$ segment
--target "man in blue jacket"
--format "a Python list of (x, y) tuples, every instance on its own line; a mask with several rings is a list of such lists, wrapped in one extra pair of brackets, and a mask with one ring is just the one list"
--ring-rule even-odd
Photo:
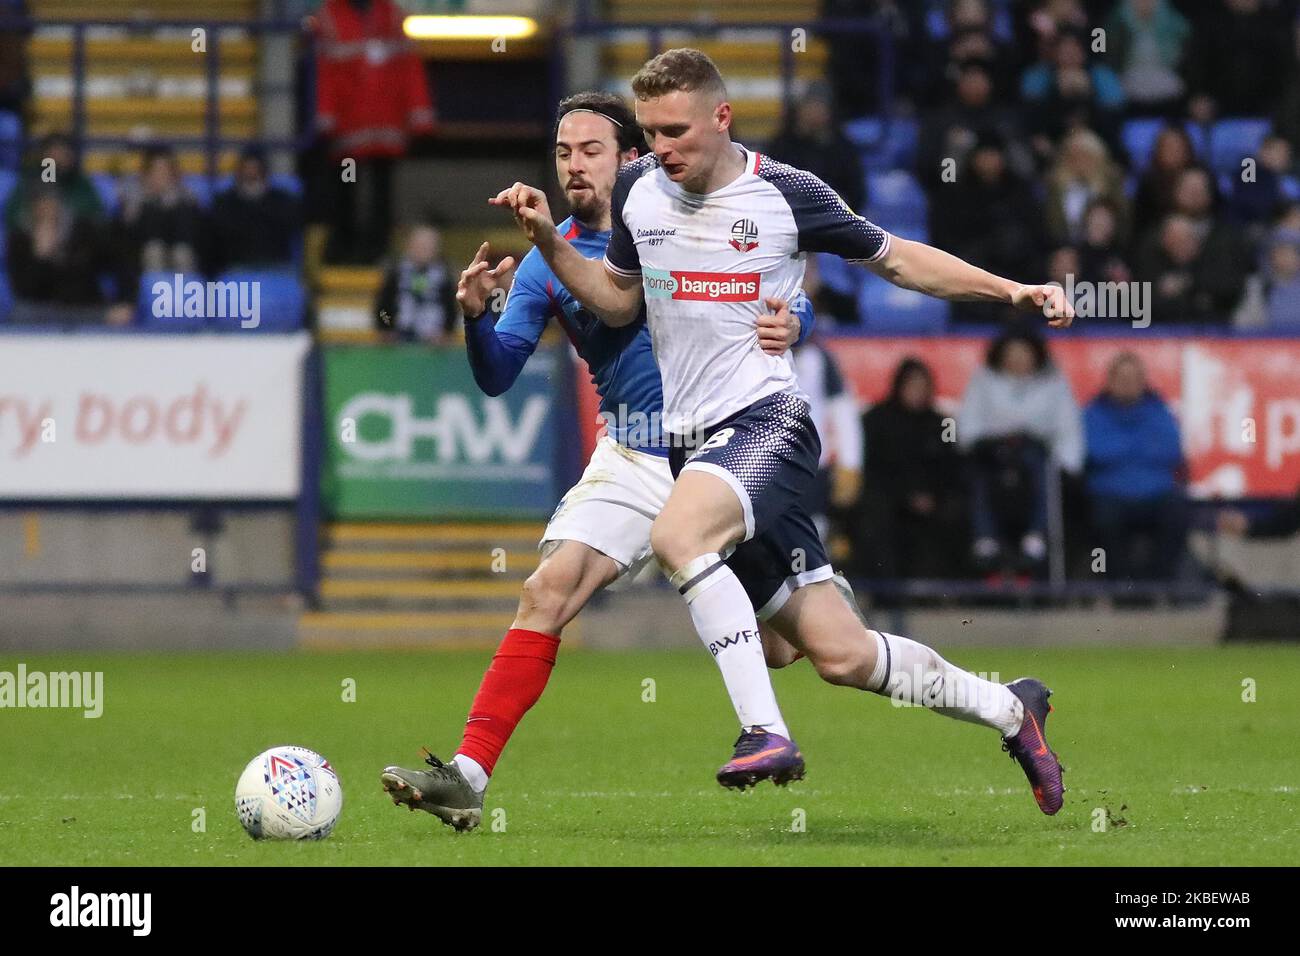
[[(1105, 549), (1106, 574), (1119, 579), (1147, 578), (1168, 579), (1176, 574), (1185, 549), (1187, 529), (1185, 499), (1179, 478), (1183, 460), (1178, 424), (1162, 399), (1148, 388), (1144, 366), (1132, 352), (1123, 352), (1113, 359), (1108, 369), (1106, 387), (1085, 410), (1086, 480), (1096, 545)], [(1147, 538), (1145, 557), (1137, 554), (1136, 544)]]

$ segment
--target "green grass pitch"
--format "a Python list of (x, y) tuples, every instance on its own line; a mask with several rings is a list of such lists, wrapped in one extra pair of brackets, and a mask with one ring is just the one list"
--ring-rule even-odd
[[(788, 787), (727, 793), (712, 781), (737, 732), (718, 672), (704, 652), (564, 652), (543, 700), (525, 719), (498, 767), (480, 831), (457, 836), (428, 815), (394, 807), (380, 790), (377, 773), (387, 762), (417, 762), (421, 744), (449, 759), (488, 652), (0, 657), (0, 670), (103, 670), (106, 708), (98, 720), (67, 710), (0, 710), (0, 864), (109, 865), (603, 865), (944, 865), (1294, 865), (1300, 862), (1300, 657), (1294, 648), (1247, 646), (1196, 650), (968, 650), (952, 657), (972, 670), (1041, 676), (1056, 691), (1050, 737), (1067, 768), (1066, 806), (1055, 819), (1040, 815), (1019, 769), (1000, 750), (996, 733), (821, 682), (805, 661), (774, 675), (785, 713), (808, 761), (808, 779)], [(315, 844), (255, 843), (241, 831), (233, 807), (234, 782), (247, 760), (271, 745), (294, 743), (320, 750), (340, 772), (346, 805), (331, 838)], [(1256, 702), (1241, 700), (1246, 678), (1256, 681)], [(344, 680), (355, 680), (356, 702), (344, 702)], [(206, 810), (206, 831), (192, 828), (197, 807)], [(654, 702), (644, 702), (646, 678), (654, 680)]]

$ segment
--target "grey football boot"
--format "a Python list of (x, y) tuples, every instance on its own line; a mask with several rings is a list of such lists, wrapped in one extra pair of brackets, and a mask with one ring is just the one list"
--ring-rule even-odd
[(381, 773), (381, 786), (391, 797), (395, 805), (407, 805), (412, 811), (419, 809), (431, 813), (460, 833), (471, 830), (480, 825), (482, 814), (483, 794), (475, 792), (455, 763), (444, 763), (426, 749), (422, 749), (430, 769), (407, 769), (396, 766), (387, 766)]

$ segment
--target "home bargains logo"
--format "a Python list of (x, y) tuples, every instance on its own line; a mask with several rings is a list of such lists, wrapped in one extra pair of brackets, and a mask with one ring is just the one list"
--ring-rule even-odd
[(758, 301), (761, 276), (757, 273), (727, 273), (689, 272), (643, 269), (643, 282), (645, 294), (648, 298), (667, 298), (677, 300), (720, 302)]

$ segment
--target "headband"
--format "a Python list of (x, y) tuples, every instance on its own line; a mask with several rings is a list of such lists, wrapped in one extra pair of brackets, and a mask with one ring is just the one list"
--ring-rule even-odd
[(623, 124), (607, 114), (598, 110), (587, 108), (573, 108), (561, 116), (561, 120), (566, 116), (573, 112), (587, 112), (604, 117), (619, 128), (623, 129)]

